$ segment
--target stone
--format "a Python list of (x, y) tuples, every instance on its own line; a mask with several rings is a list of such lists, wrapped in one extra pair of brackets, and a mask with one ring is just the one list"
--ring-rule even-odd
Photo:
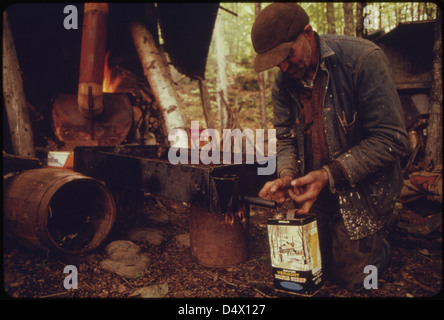
[(169, 288), (166, 284), (156, 284), (158, 285), (154, 285), (137, 289), (131, 294), (132, 297), (149, 298), (163, 298), (168, 294)]
[(121, 276), (131, 278), (141, 274), (146, 270), (149, 259), (148, 257), (140, 253), (140, 248), (132, 242), (127, 240), (118, 240), (112, 242), (106, 246), (105, 250), (108, 256), (101, 263), (101, 268), (108, 271), (115, 273)]
[(136, 242), (141, 242), (148, 243), (152, 245), (159, 245), (164, 241), (164, 237), (161, 231), (155, 229), (147, 228), (133, 228), (128, 231), (127, 236), (129, 240)]
[(176, 241), (181, 245), (186, 248), (189, 248), (190, 246), (190, 234), (188, 233), (183, 233), (185, 234), (180, 234), (175, 237)]
[(117, 240), (108, 244), (105, 248), (105, 250), (109, 257), (114, 260), (120, 260), (125, 259), (129, 257), (131, 257), (139, 253), (141, 249), (137, 245), (130, 241), (126, 240)]

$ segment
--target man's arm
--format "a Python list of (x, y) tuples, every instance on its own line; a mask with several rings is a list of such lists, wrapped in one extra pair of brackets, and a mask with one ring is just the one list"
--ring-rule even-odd
[(346, 184), (353, 186), (368, 175), (381, 169), (389, 163), (398, 159), (405, 151), (407, 144), (407, 136), (401, 104), (390, 72), (388, 59), (382, 50), (378, 49), (368, 55), (357, 73), (356, 82), (356, 95), (359, 103), (358, 116), (362, 138), (360, 142), (325, 167), (329, 174), (330, 184), (339, 187)]
[(278, 74), (274, 83), (272, 91), (272, 97), (274, 116), (274, 126), (276, 130), (277, 146), (276, 152), (277, 162), (277, 177), (289, 176), (295, 178), (300, 175), (299, 171), (300, 171), (297, 160), (296, 139), (296, 134), (293, 129), (295, 121), (292, 106), (288, 103), (292, 100), (288, 98), (288, 93), (284, 92), (279, 86), (280, 73)]
[(294, 116), (292, 106), (288, 103), (292, 100), (288, 98), (287, 93), (280, 89), (279, 84), (279, 80), (282, 75), (278, 73), (272, 91), (272, 97), (274, 112), (274, 126), (276, 130), (277, 146), (276, 154), (277, 160), (277, 174), (278, 178), (272, 181), (266, 183), (259, 193), (259, 197), (269, 200), (273, 200), (281, 204), (288, 198), (288, 191), (291, 187), (290, 182), (299, 175), (300, 169), (297, 163), (296, 135), (293, 130), (294, 124)]

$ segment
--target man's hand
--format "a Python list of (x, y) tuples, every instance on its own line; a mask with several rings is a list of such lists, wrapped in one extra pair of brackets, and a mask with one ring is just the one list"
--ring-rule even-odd
[(322, 169), (313, 171), (302, 177), (291, 181), (291, 185), (294, 189), (289, 189), (288, 193), (291, 199), (300, 204), (302, 204), (301, 208), (297, 210), (297, 214), (305, 214), (309, 212), (313, 204), (316, 200), (319, 194), (324, 187), (328, 182), (328, 175), (326, 170)]
[(259, 197), (268, 200), (276, 201), (279, 204), (283, 204), (288, 196), (288, 191), (291, 186), (290, 184), (292, 179), (290, 176), (285, 176), (280, 178), (266, 183), (259, 193)]

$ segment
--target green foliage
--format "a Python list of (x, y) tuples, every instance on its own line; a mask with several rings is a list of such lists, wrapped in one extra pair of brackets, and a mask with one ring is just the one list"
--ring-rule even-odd
[[(220, 6), (238, 15), (236, 16), (224, 10), (219, 10), (220, 16), (222, 14), (225, 46), (225, 52), (227, 63), (227, 75), (243, 73), (252, 68), (252, 64), (255, 54), (251, 42), (250, 31), (255, 18), (255, 2), (222, 2)], [(375, 20), (372, 20), (374, 28), (368, 30), (369, 32), (382, 28), (387, 32), (396, 27), (397, 24), (403, 22), (432, 19), (436, 18), (436, 4), (429, 2), (367, 2), (366, 4), (372, 6), (373, 10), (370, 10), (368, 15)], [(327, 19), (326, 2), (302, 2), (301, 5), (307, 12), (310, 17), (310, 23), (315, 31), (324, 35), (327, 31)], [(344, 18), (343, 2), (333, 2), (334, 9), (335, 25), (336, 34), (343, 34), (345, 25)], [(215, 59), (214, 41), (212, 42), (208, 59), (208, 63), (211, 68), (207, 69), (209, 78), (214, 77), (213, 73), (216, 65), (212, 63)], [(353, 3), (354, 29), (356, 28), (356, 2)], [(261, 8), (265, 7), (271, 3), (261, 3)]]
[[(259, 104), (258, 75), (253, 69), (253, 61), (256, 54), (252, 46), (250, 33), (255, 17), (255, 2), (222, 2), (221, 6), (227, 10), (220, 9), (219, 14), (222, 18), (225, 48), (226, 70), (228, 82), (229, 103), (230, 107), (240, 107), (239, 118), (243, 124), (252, 128), (259, 127), (260, 117)], [(369, 2), (365, 3), (373, 9), (363, 16), (371, 20), (371, 28), (367, 32), (383, 29), (387, 33), (400, 23), (414, 21), (435, 19), (437, 7), (435, 3), (427, 2)], [(304, 2), (300, 5), (305, 9), (310, 17), (310, 23), (315, 31), (321, 34), (327, 33), (327, 2)], [(215, 105), (217, 65), (216, 60), (215, 43), (214, 37), (210, 47), (207, 63), (206, 76), (209, 92), (212, 99), (214, 117), (218, 120), (217, 109)], [(272, 128), (273, 110), (270, 90), (277, 68), (274, 68), (265, 72), (266, 77), (265, 84), (266, 109), (268, 125)], [(343, 2), (333, 2), (334, 25), (335, 33), (340, 35), (344, 33), (345, 24)], [(356, 30), (357, 18), (357, 3), (353, 2), (353, 30)], [(194, 106), (198, 105), (198, 92), (194, 92)], [(261, 3), (261, 8), (265, 7), (270, 3)]]

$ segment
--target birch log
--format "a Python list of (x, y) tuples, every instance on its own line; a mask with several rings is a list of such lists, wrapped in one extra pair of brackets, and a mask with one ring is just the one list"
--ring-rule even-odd
[(3, 92), (8, 121), (9, 125), (13, 150), (15, 155), (27, 157), (35, 157), (35, 152), (34, 139), (30, 119), (29, 112), (27, 108), (20, 68), (16, 54), (16, 51), (6, 11), (3, 11), (3, 18)]
[(167, 135), (172, 130), (176, 128), (185, 128), (185, 120), (182, 114), (178, 97), (173, 85), (171, 74), (163, 51), (157, 45), (148, 29), (141, 22), (135, 22), (131, 24), (131, 35), (143, 67), (144, 73), (161, 110)]

